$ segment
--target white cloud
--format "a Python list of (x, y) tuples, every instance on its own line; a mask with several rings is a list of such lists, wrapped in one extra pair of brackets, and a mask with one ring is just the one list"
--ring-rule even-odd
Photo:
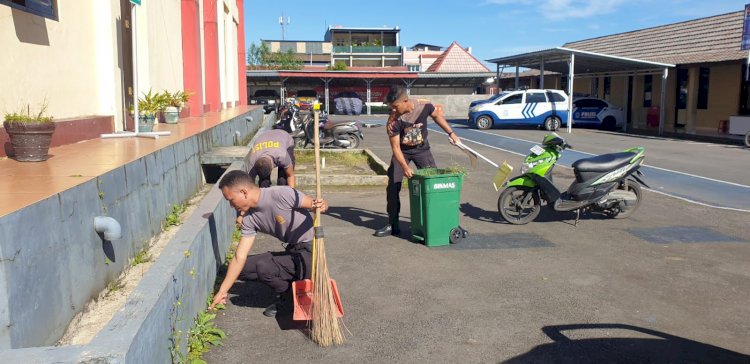
[(614, 12), (627, 1), (623, 0), (545, 0), (541, 1), (523, 0), (485, 0), (484, 5), (515, 5), (525, 7), (533, 6), (533, 12), (540, 14), (546, 18), (552, 20), (557, 20), (569, 18), (586, 18)]

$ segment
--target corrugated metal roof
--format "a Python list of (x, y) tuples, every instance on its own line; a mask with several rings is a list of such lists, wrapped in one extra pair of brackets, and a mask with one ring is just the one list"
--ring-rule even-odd
[(747, 52), (741, 50), (741, 45), (744, 16), (744, 11), (730, 13), (688, 21), (596, 38), (567, 43), (563, 47), (593, 52), (665, 63), (678, 64), (739, 60), (747, 58)]
[(277, 77), (279, 76), (279, 72), (275, 70), (247, 70), (245, 74), (249, 77)]
[(540, 64), (544, 62), (545, 71), (550, 71), (565, 74), (569, 72), (568, 62), (571, 54), (575, 54), (575, 75), (589, 75), (624, 71), (645, 73), (672, 67), (676, 65), (616, 56), (567, 48), (558, 47), (550, 49), (494, 59), (488, 60), (488, 62), (506, 66), (516, 66), (533, 69), (540, 69)]

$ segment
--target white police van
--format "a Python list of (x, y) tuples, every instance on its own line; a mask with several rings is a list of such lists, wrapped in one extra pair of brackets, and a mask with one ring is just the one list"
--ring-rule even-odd
[(535, 125), (542, 126), (547, 130), (554, 131), (567, 124), (568, 112), (568, 97), (563, 91), (549, 89), (545, 90), (537, 89), (529, 89), (505, 92), (485, 102), (476, 103), (470, 106), (469, 113), (469, 125), (481, 129), (489, 129), (496, 125)]

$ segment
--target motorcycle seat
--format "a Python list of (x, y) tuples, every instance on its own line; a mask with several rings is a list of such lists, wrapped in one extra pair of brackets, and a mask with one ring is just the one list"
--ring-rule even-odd
[(323, 126), (324, 131), (325, 130), (329, 130), (332, 129), (337, 126), (343, 124), (351, 123), (351, 121), (338, 121), (334, 122), (330, 120), (327, 120)]
[(632, 158), (636, 156), (636, 153), (630, 152), (620, 152), (618, 153), (614, 153), (601, 155), (589, 158), (581, 159), (573, 163), (572, 167), (573, 167), (575, 171), (584, 172), (605, 172), (619, 168), (628, 164)]

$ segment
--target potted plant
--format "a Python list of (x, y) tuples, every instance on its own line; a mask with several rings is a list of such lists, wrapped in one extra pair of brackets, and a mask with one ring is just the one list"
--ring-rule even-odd
[(167, 92), (169, 91), (164, 91), (162, 95), (166, 106), (164, 110), (164, 114), (165, 122), (168, 123), (173, 124), (178, 122), (180, 110), (185, 103), (189, 100), (190, 96), (189, 94), (183, 91), (176, 91), (173, 93)]
[(148, 93), (144, 93), (142, 98), (139, 98), (138, 103), (139, 112), (138, 125), (138, 132), (152, 132), (157, 113), (164, 108), (164, 101), (162, 96), (158, 93), (153, 93), (150, 89)]
[(29, 104), (23, 109), (16, 113), (5, 114), (3, 125), (9, 136), (14, 153), (14, 158), (19, 161), (44, 161), (48, 159), (48, 151), (55, 128), (55, 124), (52, 117), (46, 115), (47, 109), (47, 105), (45, 101), (40, 108), (39, 112), (32, 114)]

